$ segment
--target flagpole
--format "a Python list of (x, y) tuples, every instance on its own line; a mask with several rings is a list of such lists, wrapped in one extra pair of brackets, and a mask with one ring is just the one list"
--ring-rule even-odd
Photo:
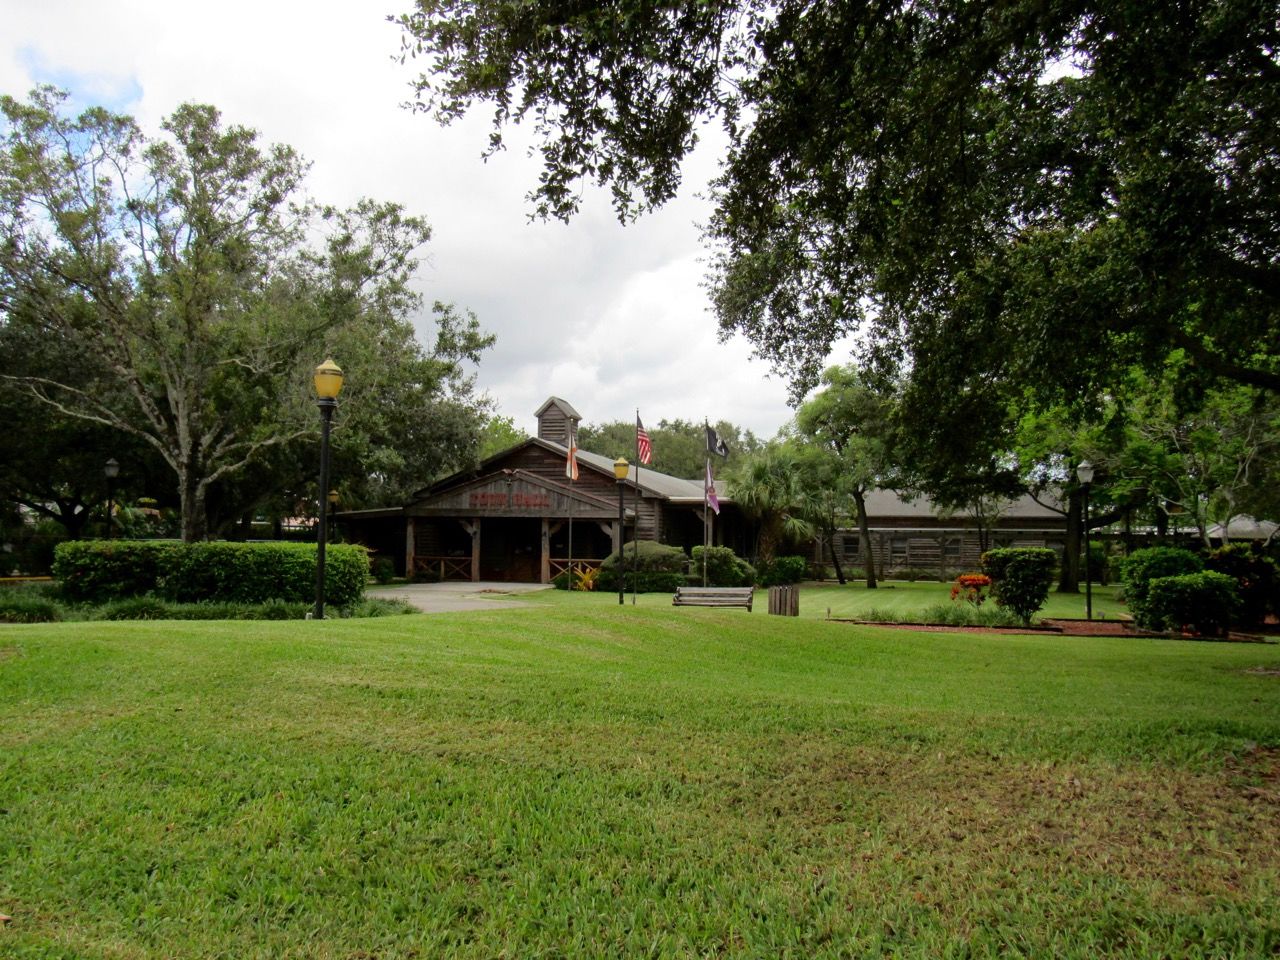
[(635, 606), (638, 587), (638, 548), (640, 504), (640, 471), (641, 467), (639, 435), (640, 421), (637, 407), (636, 413), (635, 454), (636, 476), (635, 507), (635, 516), (633, 530), (633, 584), (632, 605)]
[[(570, 495), (568, 507), (568, 557), (567, 590), (571, 592), (574, 590), (575, 580), (572, 555), (573, 551), (573, 514), (574, 498), (572, 494), (574, 481), (572, 468), (570, 469), (569, 476)], [(571, 457), (576, 447), (576, 439), (573, 422), (569, 420), (569, 442)]]
[(712, 521), (709, 501), (710, 472), (710, 455), (708, 452), (706, 459), (704, 481), (704, 500), (703, 523), (704, 542), (703, 565), (703, 586), (706, 587), (708, 578), (707, 571), (709, 544), (709, 528)]

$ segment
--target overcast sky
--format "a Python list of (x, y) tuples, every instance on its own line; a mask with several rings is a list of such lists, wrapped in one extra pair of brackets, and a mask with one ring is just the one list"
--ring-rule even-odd
[(342, 206), (364, 196), (398, 201), (430, 221), (435, 230), (418, 275), (426, 301), (444, 300), (472, 310), (498, 341), (480, 366), (478, 384), (519, 427), (534, 431), (533, 411), (552, 393), (570, 401), (589, 423), (631, 418), (637, 406), (647, 426), (664, 419), (727, 419), (769, 437), (790, 417), (784, 381), (771, 375), (741, 338), (720, 345), (701, 283), (704, 272), (698, 227), (708, 209), (696, 196), (716, 167), (714, 144), (696, 156), (679, 199), (630, 227), (618, 226), (605, 196), (591, 194), (572, 224), (530, 222), (526, 195), (539, 170), (514, 135), (505, 154), (483, 161), (490, 116), (483, 111), (448, 129), (403, 108), (419, 66), (395, 63), (401, 32), (384, 17), (408, 9), (408, 0), (231, 0), (195, 4), (174, 0), (0, 0), (0, 91), (22, 99), (36, 82), (52, 82), (71, 91), (79, 105), (101, 104), (135, 116), (150, 134), (181, 101), (211, 102), (228, 122), (254, 127), (264, 140), (292, 144), (313, 164), (308, 189), (317, 200)]

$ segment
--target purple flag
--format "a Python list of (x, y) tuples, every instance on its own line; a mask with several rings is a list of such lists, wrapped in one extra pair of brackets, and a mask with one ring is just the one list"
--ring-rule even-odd
[(720, 506), (714, 483), (714, 479), (709, 461), (707, 467), (705, 487), (706, 503), (717, 516), (720, 511)]

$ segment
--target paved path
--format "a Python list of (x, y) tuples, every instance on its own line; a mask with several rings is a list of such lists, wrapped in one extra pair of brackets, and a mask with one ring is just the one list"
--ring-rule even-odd
[(520, 594), (552, 588), (548, 585), (533, 583), (471, 582), (415, 583), (392, 587), (373, 587), (367, 592), (370, 597), (393, 597), (405, 599), (422, 612), (432, 613), (511, 608), (527, 605), (516, 599)]

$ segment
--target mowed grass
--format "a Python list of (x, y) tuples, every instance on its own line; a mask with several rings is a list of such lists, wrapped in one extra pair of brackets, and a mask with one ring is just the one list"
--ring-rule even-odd
[[(900, 620), (921, 615), (931, 606), (956, 604), (950, 597), (951, 584), (932, 581), (882, 581), (876, 589), (868, 590), (864, 581), (850, 581), (843, 585), (829, 582), (807, 582), (800, 585), (799, 616), (808, 619), (848, 619), (873, 619), (878, 615), (887, 615)], [(1084, 618), (1086, 614), (1086, 594), (1061, 594), (1051, 589), (1045, 605), (1034, 619), (1049, 618)], [(617, 593), (569, 594), (565, 591), (549, 591), (520, 595), (523, 602), (617, 605)], [(1094, 584), (1093, 589), (1093, 615), (1095, 619), (1118, 619), (1127, 615), (1127, 608), (1119, 598), (1118, 586)], [(638, 594), (634, 599), (636, 606), (668, 609), (671, 605), (671, 593)], [(768, 605), (767, 588), (756, 590), (752, 615), (767, 615)], [(633, 595), (626, 593), (623, 598), (626, 605), (633, 605)], [(994, 602), (988, 599), (982, 609), (994, 608)], [(376, 588), (370, 594), (376, 596)]]
[(1, 957), (454, 957), (1267, 956), (1280, 946), (1280, 646), (913, 632), (823, 622), (562, 597), (517, 610), (323, 623), (111, 623), (0, 627), (0, 912), (14, 918), (0, 929)]

